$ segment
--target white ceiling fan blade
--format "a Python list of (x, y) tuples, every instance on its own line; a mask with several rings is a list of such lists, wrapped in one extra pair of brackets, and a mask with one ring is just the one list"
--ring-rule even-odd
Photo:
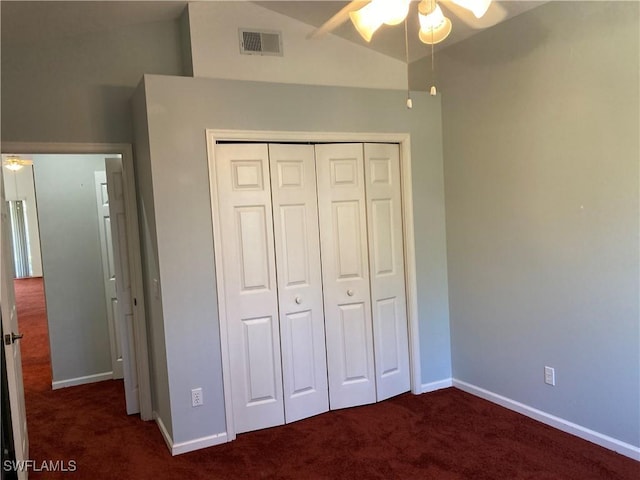
[(489, 7), (491, 3), (491, 0), (450, 0), (459, 6), (471, 11), (476, 18), (480, 18), (484, 16)]
[(359, 9), (370, 2), (370, 0), (354, 0), (349, 3), (322, 25), (311, 33), (307, 38), (317, 38), (331, 32), (347, 21), (351, 12)]
[(442, 2), (442, 5), (461, 20), (465, 24), (474, 29), (482, 29), (490, 27), (502, 21), (506, 18), (508, 13), (504, 7), (495, 1), (492, 1), (487, 11), (481, 18), (477, 18), (472, 12), (456, 3), (455, 0)]

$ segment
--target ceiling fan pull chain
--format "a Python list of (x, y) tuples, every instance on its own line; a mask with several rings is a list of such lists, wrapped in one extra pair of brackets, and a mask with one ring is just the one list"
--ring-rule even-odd
[[(436, 85), (435, 68), (435, 63), (434, 35), (434, 30), (432, 27), (431, 32), (431, 61), (432, 85), (430, 89), (430, 95), (433, 96), (437, 95)], [(435, 10), (436, 4), (436, 0), (433, 0), (433, 10)]]
[(431, 48), (432, 50), (431, 55), (432, 85), (430, 89), (430, 95), (434, 96), (437, 95), (436, 82), (436, 78), (434, 62), (434, 46), (432, 43)]
[(407, 98), (406, 105), (408, 109), (412, 109), (412, 101), (410, 93), (410, 69), (409, 56), (408, 33), (408, 28), (407, 17), (404, 21), (405, 33), (405, 50), (407, 69)]

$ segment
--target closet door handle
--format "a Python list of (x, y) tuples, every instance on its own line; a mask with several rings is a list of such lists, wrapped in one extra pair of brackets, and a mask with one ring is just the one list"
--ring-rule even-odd
[(302, 298), (300, 296), (296, 296), (295, 299), (295, 303), (299, 305), (300, 304), (302, 303)]
[(351, 297), (352, 296), (354, 295), (354, 291), (350, 289), (348, 290), (347, 291), (347, 295)]

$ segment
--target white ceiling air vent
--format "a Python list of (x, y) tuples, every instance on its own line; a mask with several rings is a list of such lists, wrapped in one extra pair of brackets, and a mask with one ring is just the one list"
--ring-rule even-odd
[(239, 29), (240, 51), (242, 54), (257, 55), (271, 55), (282, 56), (282, 43), (281, 32), (273, 31), (261, 31), (253, 29)]

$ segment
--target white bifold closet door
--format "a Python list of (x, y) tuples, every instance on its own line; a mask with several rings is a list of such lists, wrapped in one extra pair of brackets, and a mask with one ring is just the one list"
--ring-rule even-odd
[(224, 301), (228, 342), (231, 403), (236, 434), (287, 423), (334, 409), (373, 403), (410, 390), (410, 381), (403, 250), (399, 145), (358, 143), (305, 145), (268, 144), (218, 144), (214, 149), (221, 245), (222, 270), (224, 274)]
[(297, 145), (269, 144), (269, 150), (278, 289), (285, 415), (287, 423), (329, 411), (328, 393), (323, 304), (317, 205), (314, 149), (313, 145)]
[(216, 173), (218, 186), (220, 223), (222, 230), (222, 252), (225, 281), (225, 298), (234, 426), (238, 433), (284, 424), (284, 414), (278, 309), (278, 296), (276, 278), (268, 149), (266, 145), (216, 145)]
[(324, 294), (326, 341), (330, 403), (331, 409), (341, 408), (376, 402), (376, 387), (370, 295), (363, 148), (363, 144), (316, 144), (316, 160)]
[(410, 378), (403, 246), (399, 149), (398, 144), (364, 144), (369, 255), (371, 295), (376, 376), (377, 402), (410, 390)]

